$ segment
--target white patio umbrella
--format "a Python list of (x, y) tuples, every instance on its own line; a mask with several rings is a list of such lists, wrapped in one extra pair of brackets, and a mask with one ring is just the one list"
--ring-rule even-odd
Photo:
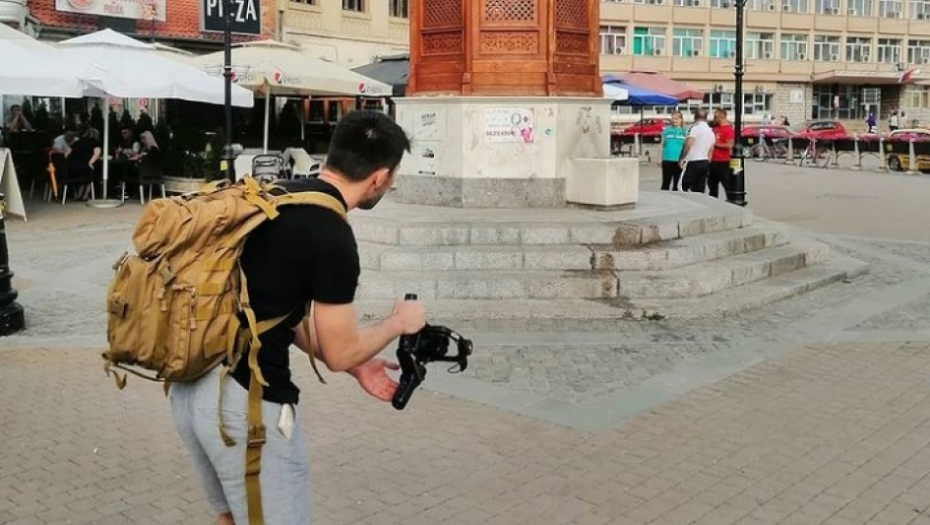
[[(58, 55), (77, 69), (79, 76), (88, 87), (89, 92), (124, 98), (151, 98), (176, 99), (217, 104), (224, 104), (224, 79), (214, 77), (197, 68), (166, 57), (155, 46), (138, 41), (111, 30), (107, 29), (61, 42), (57, 50)], [(252, 91), (233, 85), (232, 104), (239, 107), (251, 107), (254, 103)], [(104, 118), (104, 150), (109, 151), (109, 118)], [(107, 196), (108, 164), (105, 156), (103, 172), (104, 184), (104, 202)]]
[(60, 97), (82, 97), (89, 86), (78, 78), (75, 67), (54, 54), (54, 48), (38, 41), (0, 22), (0, 55), (3, 67), (0, 73), (0, 94)]
[[(379, 97), (391, 95), (392, 87), (316, 57), (299, 47), (271, 40), (264, 40), (233, 46), (232, 53), (233, 78), (237, 85), (265, 95), (264, 152), (268, 150), (270, 101), (271, 95), (320, 96), (358, 96)], [(222, 75), (224, 63), (223, 51), (194, 58), (191, 62), (198, 65), (211, 75)]]

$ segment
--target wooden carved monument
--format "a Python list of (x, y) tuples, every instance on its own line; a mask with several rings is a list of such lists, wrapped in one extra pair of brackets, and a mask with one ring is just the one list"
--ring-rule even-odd
[(601, 97), (602, 93), (599, 65), (599, 0), (414, 0), (411, 4), (410, 33), (410, 73), (406, 95), (515, 96), (550, 96)]

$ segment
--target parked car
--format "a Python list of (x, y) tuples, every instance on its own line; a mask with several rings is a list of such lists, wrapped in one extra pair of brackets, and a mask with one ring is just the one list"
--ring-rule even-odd
[[(930, 141), (930, 129), (922, 128), (914, 128), (912, 129), (902, 129), (896, 130), (888, 134), (885, 140), (894, 141), (910, 141), (921, 142)], [(910, 153), (905, 153), (898, 148), (894, 148), (894, 150), (886, 154), (886, 160), (888, 168), (893, 171), (906, 171), (910, 169)], [(918, 171), (930, 171), (930, 155), (924, 154), (915, 154)]]
[(620, 130), (612, 131), (611, 136), (611, 151), (614, 155), (620, 153), (624, 144), (629, 144), (633, 142), (633, 138), (636, 134), (640, 134), (641, 140), (645, 139), (649, 142), (659, 142), (663, 128), (671, 124), (671, 118), (656, 117), (654, 118), (645, 118)]
[(846, 136), (848, 132), (840, 122), (831, 120), (813, 120), (805, 123), (798, 131), (796, 135), (803, 138), (815, 138), (819, 140), (829, 140)]

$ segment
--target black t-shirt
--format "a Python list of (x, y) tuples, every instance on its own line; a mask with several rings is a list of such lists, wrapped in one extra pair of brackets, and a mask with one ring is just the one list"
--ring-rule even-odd
[(93, 139), (84, 137), (77, 140), (71, 145), (71, 152), (68, 157), (68, 161), (69, 165), (81, 168), (86, 168), (93, 156), (94, 150), (100, 146), (99, 142)]
[[(258, 321), (269, 319), (292, 313), (285, 321), (260, 336), (262, 346), (258, 355), (260, 369), (269, 386), (264, 388), (263, 398), (269, 402), (292, 404), (298, 403), (299, 389), (292, 382), (289, 367), (289, 348), (294, 340), (294, 328), (304, 316), (307, 303), (314, 301), (331, 304), (347, 304), (353, 302), (360, 272), (357, 245), (350, 225), (333, 211), (318, 206), (293, 205), (280, 208), (280, 216), (261, 225), (247, 239), (241, 259), (248, 286), (250, 301)], [(345, 204), (343, 197), (335, 187), (316, 178), (280, 182), (289, 192), (320, 191), (334, 196)], [(246, 353), (231, 376), (246, 389), (250, 376)], [(306, 359), (299, 364), (310, 366)]]

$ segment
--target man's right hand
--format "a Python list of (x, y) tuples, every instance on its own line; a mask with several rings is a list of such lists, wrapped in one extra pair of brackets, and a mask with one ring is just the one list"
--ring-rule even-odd
[(414, 334), (423, 329), (426, 324), (426, 314), (425, 309), (420, 301), (412, 300), (398, 300), (395, 304), (391, 316), (396, 318), (400, 322), (400, 326), (403, 334), (407, 335)]

